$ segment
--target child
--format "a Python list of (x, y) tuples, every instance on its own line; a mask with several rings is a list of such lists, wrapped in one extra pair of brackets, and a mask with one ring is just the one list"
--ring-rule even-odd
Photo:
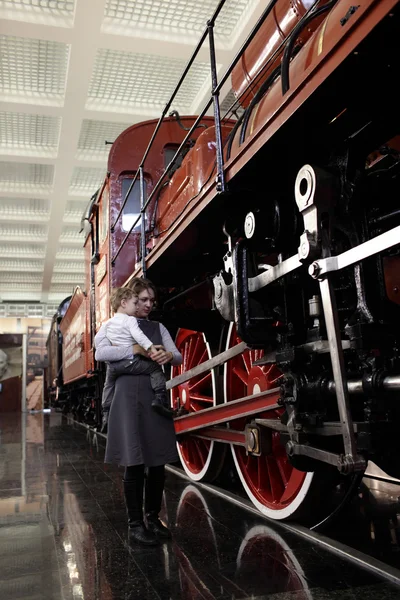
[[(157, 349), (140, 328), (135, 317), (138, 300), (137, 295), (128, 287), (119, 287), (113, 293), (110, 301), (114, 316), (102, 325), (95, 337), (95, 341), (105, 334), (113, 346), (130, 347), (134, 344), (139, 344), (147, 351), (150, 357)], [(155, 397), (152, 403), (153, 410), (166, 417), (172, 417), (172, 411), (168, 406), (167, 392), (165, 385), (165, 376), (160, 365), (138, 354), (132, 354), (131, 358), (107, 363), (107, 375), (103, 393), (103, 406), (105, 402), (105, 393), (111, 400), (117, 376), (124, 374), (149, 374), (151, 385), (155, 393)], [(106, 415), (104, 426), (108, 420)]]

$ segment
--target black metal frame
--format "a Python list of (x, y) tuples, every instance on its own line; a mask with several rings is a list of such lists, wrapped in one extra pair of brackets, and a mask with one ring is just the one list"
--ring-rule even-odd
[[(130, 193), (138, 178), (140, 178), (141, 208), (140, 213), (125, 236), (119, 248), (110, 261), (113, 266), (131, 233), (141, 218), (141, 249), (142, 275), (146, 278), (146, 273), (145, 212), (147, 207), (159, 189), (167, 174), (175, 163), (181, 151), (209, 108), (213, 104), (214, 112), (216, 139), (216, 159), (217, 167), (216, 188), (219, 193), (226, 192), (224, 168), (219, 97), (220, 92), (236, 64), (276, 4), (277, 0), (272, 0), (263, 12), (253, 29), (248, 36), (218, 84), (216, 68), (216, 58), (214, 38), (214, 30), (215, 22), (226, 1), (221, 0), (218, 5), (213, 15), (209, 21), (171, 96), (163, 110), (152, 135), (139, 166), (130, 185), (118, 214), (111, 228), (112, 234), (122, 214)], [(155, 138), (170, 107), (200, 49), (207, 38), (209, 39), (211, 75), (212, 88), (210, 97), (200, 114), (197, 118), (159, 179), (147, 199), (144, 198), (144, 167), (145, 161), (154, 142)]]

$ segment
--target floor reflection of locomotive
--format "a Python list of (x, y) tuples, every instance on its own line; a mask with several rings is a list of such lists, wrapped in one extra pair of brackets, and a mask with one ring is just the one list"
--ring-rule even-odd
[[(178, 559), (181, 590), (185, 599), (215, 598), (211, 582), (217, 583), (219, 594), (223, 592), (231, 598), (254, 597), (266, 597), (270, 594), (296, 593), (296, 600), (311, 600), (312, 596), (302, 567), (297, 557), (284, 538), (271, 528), (263, 524), (243, 527), (229, 534), (219, 520), (223, 522), (226, 516), (216, 510), (210, 509), (201, 491), (193, 485), (188, 485), (182, 492), (176, 513), (177, 541), (175, 552)], [(193, 549), (193, 540), (183, 534), (188, 531), (196, 532), (196, 545)], [(198, 565), (208, 565), (199, 569)], [(217, 507), (222, 505), (216, 500)]]
[(136, 124), (121, 133), (111, 147), (105, 179), (85, 212), (85, 287), (76, 289), (51, 339), (61, 345), (52, 348), (59, 361), (52, 376), (65, 410), (93, 425), (100, 420), (101, 373), (93, 358), (93, 338), (101, 323), (108, 318), (109, 290), (145, 273), (160, 289), (158, 317), (172, 330), (177, 330), (176, 341), (184, 357), (183, 367), (173, 369), (172, 402), (190, 413), (175, 422), (183, 468), (194, 481), (215, 479), (230, 449), (240, 481), (257, 509), (275, 519), (319, 519), (318, 512), (329, 512), (353, 490), (370, 457), (388, 473), (399, 476), (399, 454), (400, 321), (399, 190), (400, 144), (394, 72), (399, 66), (399, 8), (397, 0), (362, 0), (353, 6), (346, 0), (273, 0), (265, 5), (264, 19), (231, 73), (232, 88), (242, 110), (219, 121), (209, 117), (179, 116), (175, 111), (161, 122), (154, 137), (156, 120)]

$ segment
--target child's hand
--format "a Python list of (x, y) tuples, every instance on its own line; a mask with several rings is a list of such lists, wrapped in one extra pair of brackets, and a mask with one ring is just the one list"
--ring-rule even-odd
[(152, 360), (156, 362), (160, 365), (163, 365), (173, 360), (173, 356), (172, 352), (168, 351), (168, 353), (163, 346), (156, 346), (156, 353), (151, 356)]
[(153, 357), (151, 356), (157, 353), (157, 349), (153, 344), (147, 351), (149, 357)]
[(148, 357), (148, 355), (147, 351), (138, 344), (134, 344), (132, 347), (132, 350), (134, 355), (138, 354), (144, 356), (144, 357)]

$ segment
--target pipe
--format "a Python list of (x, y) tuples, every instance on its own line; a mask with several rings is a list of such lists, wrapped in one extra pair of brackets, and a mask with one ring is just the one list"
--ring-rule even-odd
[[(393, 375), (384, 377), (381, 384), (377, 389), (379, 390), (380, 388), (385, 391), (400, 391), (400, 375)], [(364, 394), (363, 379), (357, 380), (347, 380), (348, 392), (351, 394)], [(327, 388), (329, 392), (334, 393), (335, 391), (335, 385), (334, 381), (329, 381)]]

